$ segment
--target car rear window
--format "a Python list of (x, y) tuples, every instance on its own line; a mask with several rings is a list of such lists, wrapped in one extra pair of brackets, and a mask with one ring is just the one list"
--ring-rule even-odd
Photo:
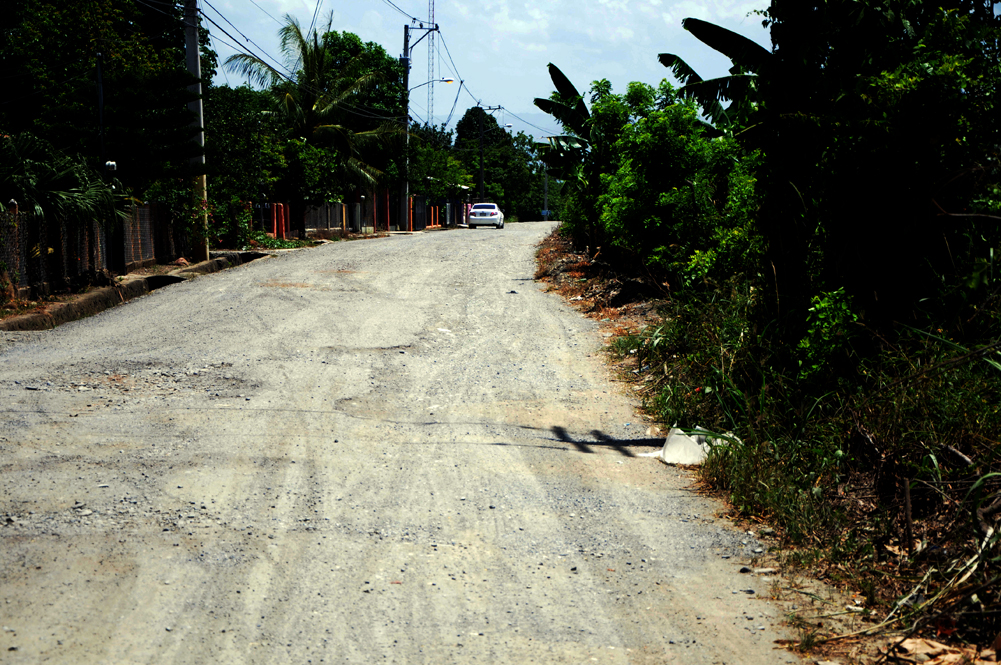
[(474, 204), (471, 209), (492, 209), (496, 208), (496, 204)]

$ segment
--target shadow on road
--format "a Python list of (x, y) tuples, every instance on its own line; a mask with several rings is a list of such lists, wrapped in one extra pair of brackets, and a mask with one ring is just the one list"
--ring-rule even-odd
[(558, 440), (571, 444), (580, 452), (592, 454), (596, 452), (595, 448), (607, 447), (615, 450), (627, 457), (636, 457), (629, 447), (658, 447), (663, 445), (663, 438), (650, 438), (646, 437), (633, 439), (616, 439), (599, 430), (591, 430), (589, 434), (590, 440), (575, 438), (564, 428), (560, 426), (553, 426), (551, 430)]

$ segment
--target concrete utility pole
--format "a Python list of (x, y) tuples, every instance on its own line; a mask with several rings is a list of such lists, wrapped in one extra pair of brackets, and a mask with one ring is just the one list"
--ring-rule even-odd
[(406, 133), (405, 146), (406, 153), (405, 160), (406, 167), (403, 176), (401, 187), (400, 213), (397, 227), (398, 231), (409, 231), (409, 98), (410, 42), (410, 25), (404, 25), (404, 36), (403, 49), (400, 61), (403, 67), (402, 105), (403, 109), (403, 128)]
[[(404, 48), (400, 60), (404, 68), (403, 81), (403, 99), (404, 115), (403, 122), (406, 133), (406, 154), (405, 161), (406, 165), (403, 182), (401, 186), (401, 216), (398, 230), (409, 230), (409, 119), (409, 73), (411, 62), (411, 50), (424, 38), (438, 30), (438, 26), (434, 24), (427, 28), (421, 23), (418, 29), (404, 24)], [(410, 29), (426, 31), (411, 47), (410, 43)], [(433, 83), (433, 80), (414, 88)], [(451, 82), (450, 78), (445, 82)], [(434, 121), (430, 117), (429, 122)]]
[[(196, 205), (200, 207), (207, 198), (207, 179), (204, 173), (205, 160), (204, 151), (204, 122), (200, 62), (199, 35), (199, 25), (197, 0), (185, 0), (185, 9), (184, 13), (186, 62), (187, 70), (198, 80), (188, 88), (198, 98), (188, 103), (188, 108), (196, 117), (192, 124), (198, 128), (197, 142), (203, 153), (191, 159), (191, 164), (204, 172), (196, 177), (192, 195)], [(193, 258), (196, 262), (208, 260), (209, 256), (207, 237), (193, 242)], [(208, 217), (206, 210), (202, 216), (202, 226), (207, 236)]]

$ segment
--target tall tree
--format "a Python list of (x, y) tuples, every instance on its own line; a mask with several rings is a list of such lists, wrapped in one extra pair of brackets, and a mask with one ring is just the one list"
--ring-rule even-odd
[[(187, 158), (199, 150), (192, 140), (191, 117), (186, 108), (191, 80), (184, 67), (184, 43), (179, 2), (139, 3), (129, 0), (82, 0), (70, 3), (54, 0), (12, 0), (6, 5), (9, 27), (0, 43), (0, 64), (11, 81), (7, 87), (17, 92), (0, 103), (0, 129), (10, 132), (30, 131), (47, 139), (64, 152), (81, 153), (95, 167), (101, 154), (98, 120), (96, 71), (99, 52), (103, 57), (106, 155), (119, 165), (118, 175), (123, 184), (141, 196), (152, 181), (187, 171)], [(203, 39), (203, 70), (209, 77), (214, 69), (214, 54), (207, 50)]]
[(537, 216), (542, 204), (541, 177), (536, 177), (539, 170), (536, 146), (530, 137), (521, 132), (513, 135), (500, 126), (495, 117), (485, 111), (481, 106), (469, 108), (457, 124), (455, 148), (456, 154), (473, 178), (474, 196), (478, 196), (482, 134), (482, 147), (485, 196), (502, 207), (509, 218), (528, 218)]

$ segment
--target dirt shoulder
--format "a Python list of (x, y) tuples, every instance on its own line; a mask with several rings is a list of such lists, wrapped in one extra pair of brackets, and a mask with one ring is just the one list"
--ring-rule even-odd
[[(749, 534), (761, 538), (768, 546), (742, 569), (749, 575), (768, 578), (770, 597), (784, 608), (786, 624), (797, 637), (781, 642), (786, 648), (822, 661), (868, 664), (883, 660), (886, 646), (908, 637), (902, 633), (879, 630), (878, 617), (868, 609), (864, 594), (832, 581), (824, 562), (810, 558), (810, 553), (796, 550), (777, 526), (763, 519), (748, 519), (728, 503), (727, 494), (713, 491), (698, 481), (695, 469), (689, 469), (690, 478), (697, 491), (713, 498), (726, 506), (716, 513)], [(622, 275), (601, 260), (600, 253), (576, 250), (568, 239), (555, 232), (543, 239), (538, 248), (536, 278), (546, 283), (549, 290), (560, 295), (566, 302), (600, 324), (606, 347), (606, 360), (626, 393), (643, 400), (642, 412), (649, 436), (665, 435), (671, 424), (659, 421), (652, 410), (646, 408), (646, 399), (654, 397), (654, 390), (635, 369), (635, 363), (609, 351), (617, 338), (640, 333), (643, 329), (662, 322), (661, 309), (669, 297), (668, 287), (649, 274)]]

